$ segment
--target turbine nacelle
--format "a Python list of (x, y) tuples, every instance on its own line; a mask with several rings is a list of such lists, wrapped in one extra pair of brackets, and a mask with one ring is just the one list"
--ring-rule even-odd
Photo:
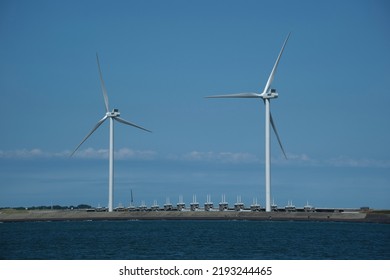
[(120, 113), (118, 109), (113, 109), (112, 112), (107, 112), (106, 115), (108, 117), (119, 117), (120, 115)]
[(278, 92), (277, 94), (276, 89), (271, 89), (270, 91), (262, 93), (260, 96), (262, 97), (260, 98), (267, 99), (271, 99), (278, 98)]

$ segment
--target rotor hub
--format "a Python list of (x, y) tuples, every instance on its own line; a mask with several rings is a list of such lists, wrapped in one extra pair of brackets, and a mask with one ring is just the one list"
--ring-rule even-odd
[(261, 97), (264, 99), (273, 99), (278, 97), (278, 92), (277, 94), (276, 89), (271, 89), (271, 90), (265, 93), (261, 94)]
[(119, 117), (120, 115), (120, 113), (118, 109), (113, 109), (112, 112), (107, 112), (106, 115), (108, 117)]

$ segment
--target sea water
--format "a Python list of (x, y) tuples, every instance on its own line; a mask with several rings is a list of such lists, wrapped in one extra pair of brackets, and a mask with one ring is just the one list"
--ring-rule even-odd
[(340, 260), (349, 259), (353, 260), (362, 259), (390, 259), (390, 224), (351, 223), (345, 222), (322, 222), (248, 221), (88, 221), (0, 223), (0, 259), (58, 259), (62, 260), (71, 259), (79, 260), (90, 259), (159, 259), (244, 259), (302, 259), (324, 260), (333, 259)]

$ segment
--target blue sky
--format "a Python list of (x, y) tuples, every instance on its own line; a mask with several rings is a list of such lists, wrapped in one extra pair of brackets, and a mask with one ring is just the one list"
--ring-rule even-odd
[(131, 188), (137, 205), (143, 200), (149, 205), (156, 199), (161, 206), (168, 197), (175, 204), (180, 194), (188, 204), (196, 193), (199, 203), (205, 203), (208, 193), (217, 204), (223, 193), (231, 205), (239, 194), (248, 206), (254, 197), (264, 206), (264, 108), (262, 100), (246, 99), (204, 99), (207, 95), (255, 91), (262, 91), (285, 37), (292, 32), (272, 86), (278, 90), (279, 98), (271, 101), (271, 110), (289, 160), (284, 160), (274, 135), (272, 139), (272, 196), (280, 207), (290, 200), (297, 206), (303, 206), (308, 201), (316, 207), (357, 207), (390, 208), (390, 109), (390, 52), (390, 4), (386, 1), (100, 1), (2, 1), (0, 5), (0, 111), (0, 206), (67, 205), (87, 204), (106, 206), (108, 194), (108, 122), (101, 126), (84, 144), (72, 159), (69, 154), (105, 113), (95, 56), (98, 52), (111, 107), (120, 109), (122, 117), (153, 131), (149, 133), (116, 123), (115, 130), (115, 204), (129, 205)]

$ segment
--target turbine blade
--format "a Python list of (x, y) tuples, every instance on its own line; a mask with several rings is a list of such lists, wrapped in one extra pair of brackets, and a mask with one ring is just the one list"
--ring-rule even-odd
[(259, 94), (255, 93), (238, 93), (236, 94), (218, 95), (208, 96), (204, 98), (260, 98), (261, 96)]
[(272, 127), (274, 131), (276, 136), (279, 143), (279, 145), (286, 159), (287, 159), (287, 157), (284, 149), (281, 142), (279, 135), (277, 131), (276, 126), (273, 120), (272, 115), (270, 112), (270, 122)]
[(143, 130), (148, 132), (152, 132), (151, 131), (135, 124), (125, 120), (119, 117), (114, 117), (114, 119), (124, 124), (132, 126)]
[(104, 100), (105, 104), (106, 112), (109, 112), (109, 106), (108, 97), (106, 89), (102, 75), (102, 74), (99, 61), (98, 55), (96, 52), (96, 56), (98, 67), (99, 75), (102, 89), (103, 93)]
[(97, 130), (97, 129), (107, 118), (107, 116), (106, 116), (102, 118), (89, 133), (81, 142), (75, 149), (71, 154), (70, 156), (71, 158), (78, 149), (89, 137), (93, 132)]
[(291, 32), (290, 32), (285, 40), (280, 52), (274, 65), (267, 82), (265, 88), (264, 87), (263, 93), (267, 93), (269, 90), (273, 81), (274, 77), (278, 64), (283, 52), (287, 42), (290, 36)]

